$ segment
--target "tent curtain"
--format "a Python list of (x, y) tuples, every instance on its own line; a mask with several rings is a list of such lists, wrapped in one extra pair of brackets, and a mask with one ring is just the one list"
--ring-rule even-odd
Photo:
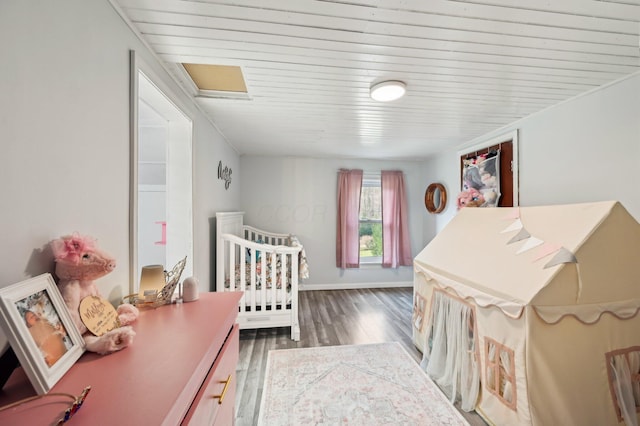
[(459, 395), (461, 402), (461, 409), (467, 412), (474, 411), (478, 399), (480, 382), (480, 371), (475, 354), (475, 334), (470, 332), (469, 326), (472, 322), (472, 308), (461, 302), (445, 295), (441, 292), (434, 292), (434, 298), (431, 315), (429, 319), (427, 331), (428, 340), (426, 346), (423, 350), (423, 358), (421, 366), (442, 388), (453, 403)]
[(350, 170), (340, 169), (338, 175), (338, 203), (336, 241), (336, 266), (339, 268), (359, 268), (359, 219), (360, 197), (362, 185), (363, 170)]
[[(506, 379), (500, 381), (500, 387), (501, 385), (500, 393), (503, 397), (506, 402), (513, 403), (512, 387), (512, 382)], [(514, 374), (510, 371), (511, 361), (509, 353), (505, 351), (500, 351), (500, 362), (503, 367), (508, 370), (509, 374)]]
[(382, 206), (383, 244), (383, 253), (382, 266), (386, 268), (395, 268), (399, 266), (410, 266), (413, 264), (410, 247), (409, 233), (407, 215), (407, 203), (405, 189), (404, 177), (402, 171), (381, 171)]

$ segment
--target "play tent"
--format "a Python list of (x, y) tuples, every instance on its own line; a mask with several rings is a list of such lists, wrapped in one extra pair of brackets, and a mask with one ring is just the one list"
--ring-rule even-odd
[(640, 225), (617, 201), (582, 204), (509, 208), (463, 208), (450, 222), (414, 259), (414, 343), (424, 353), (423, 366), (446, 392), (461, 399), (463, 410), (475, 410), (489, 422), (498, 425), (532, 424), (537, 425), (598, 425), (637, 424), (640, 402)]

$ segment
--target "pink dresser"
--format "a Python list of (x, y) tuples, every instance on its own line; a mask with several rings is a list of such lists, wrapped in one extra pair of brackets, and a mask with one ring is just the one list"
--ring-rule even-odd
[[(235, 374), (239, 348), (239, 333), (236, 321), (241, 293), (205, 293), (195, 302), (162, 306), (155, 309), (143, 310), (134, 327), (137, 333), (133, 345), (119, 352), (104, 356), (86, 352), (50, 391), (78, 395), (89, 384), (92, 388), (84, 404), (68, 424), (175, 425), (182, 423), (197, 425), (230, 425), (234, 423), (234, 411), (236, 383)], [(0, 424), (53, 424), (72, 401), (48, 397), (0, 412)], [(22, 370), (18, 368), (0, 393), (0, 406), (36, 394)]]

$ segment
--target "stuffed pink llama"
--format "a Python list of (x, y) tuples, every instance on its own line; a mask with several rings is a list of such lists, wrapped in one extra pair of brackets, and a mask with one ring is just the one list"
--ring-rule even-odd
[(58, 287), (74, 322), (84, 339), (88, 351), (104, 354), (112, 353), (128, 346), (133, 342), (135, 331), (129, 325), (137, 319), (139, 312), (137, 308), (129, 304), (123, 304), (117, 307), (118, 316), (121, 327), (109, 331), (101, 336), (96, 336), (90, 333), (80, 317), (79, 307), (81, 300), (88, 296), (96, 296), (101, 297), (94, 280), (106, 275), (115, 268), (115, 260), (105, 253), (97, 249), (93, 238), (74, 233), (73, 235), (64, 236), (50, 243), (56, 262), (55, 273), (59, 279)]

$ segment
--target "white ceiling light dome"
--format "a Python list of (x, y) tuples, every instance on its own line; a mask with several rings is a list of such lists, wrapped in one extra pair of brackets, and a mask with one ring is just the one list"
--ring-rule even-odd
[(395, 80), (388, 80), (390, 81), (385, 81), (372, 85), (370, 89), (370, 94), (371, 98), (377, 101), (386, 102), (393, 101), (398, 99), (402, 97), (406, 92), (406, 85), (404, 82)]

